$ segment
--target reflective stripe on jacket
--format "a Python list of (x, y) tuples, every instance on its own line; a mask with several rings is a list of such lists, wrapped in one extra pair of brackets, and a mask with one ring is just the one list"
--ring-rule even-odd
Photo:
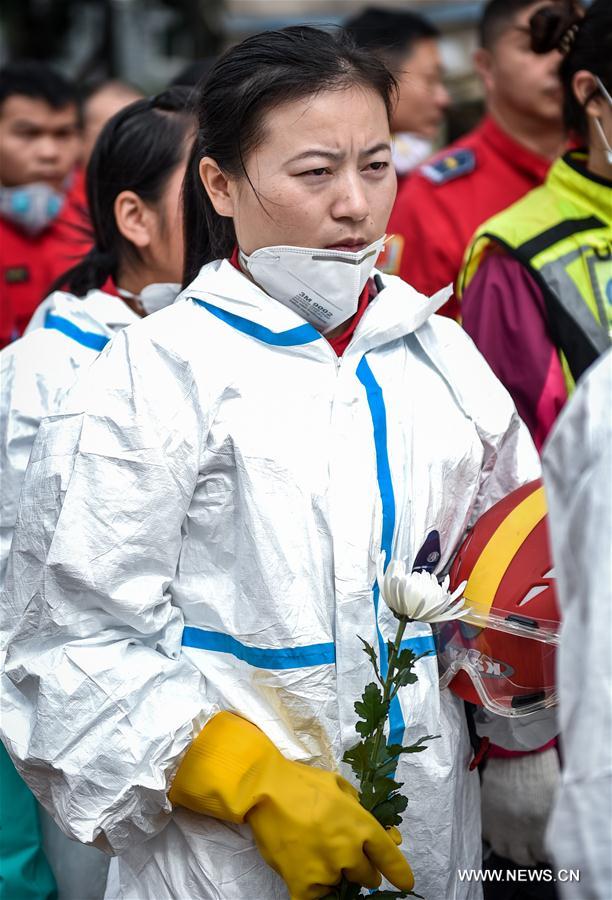
[(496, 244), (521, 263), (535, 279), (544, 296), (551, 336), (561, 356), (568, 392), (572, 389), (575, 381), (610, 344), (609, 329), (612, 324), (612, 184), (585, 171), (583, 154), (573, 151), (557, 161), (551, 169), (545, 184), (481, 226), (466, 253), (463, 268), (458, 281), (458, 295), (462, 297), (491, 246)]

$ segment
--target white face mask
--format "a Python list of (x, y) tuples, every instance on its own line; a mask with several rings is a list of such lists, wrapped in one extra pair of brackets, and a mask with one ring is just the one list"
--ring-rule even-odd
[(392, 156), (393, 164), (397, 174), (403, 176), (415, 169), (429, 157), (433, 154), (434, 148), (433, 142), (418, 135), (406, 132), (394, 134), (392, 144)]
[[(606, 135), (602, 124), (598, 118), (594, 118), (594, 122), (602, 140), (604, 147), (608, 164), (612, 165), (612, 147)], [(602, 82), (596, 75), (595, 80), (603, 96), (606, 100), (609, 106), (612, 108), (612, 97)]]
[(290, 308), (324, 334), (328, 333), (354, 315), (357, 309), (359, 298), (382, 249), (384, 241), (384, 236), (358, 252), (330, 250), (287, 246), (262, 247), (249, 256), (239, 252), (240, 262), (260, 287), (273, 298)]
[(182, 286), (177, 283), (154, 283), (144, 287), (139, 294), (135, 294), (125, 289), (119, 288), (117, 289), (120, 296), (125, 298), (135, 300), (140, 303), (147, 316), (172, 304), (180, 292)]

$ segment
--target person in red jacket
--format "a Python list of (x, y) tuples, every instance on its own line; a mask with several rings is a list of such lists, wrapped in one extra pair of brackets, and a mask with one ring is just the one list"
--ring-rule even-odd
[(43, 63), (23, 61), (9, 64), (0, 70), (0, 348), (20, 336), (36, 307), (46, 295), (51, 284), (86, 252), (89, 246), (82, 196), (74, 176), (81, 148), (81, 125), (76, 89), (68, 80)]
[[(388, 272), (399, 275), (420, 291), (429, 295), (457, 278), (464, 251), (477, 227), (492, 215), (500, 211), (543, 182), (551, 163), (565, 147), (561, 86), (558, 74), (561, 56), (557, 50), (540, 57), (531, 51), (528, 23), (537, 10), (558, 0), (490, 0), (484, 10), (479, 28), (479, 46), (473, 61), (483, 82), (486, 100), (486, 116), (479, 126), (424, 164), (400, 189), (388, 228), (391, 239), (382, 265)], [(458, 306), (454, 298), (441, 311), (457, 317)]]

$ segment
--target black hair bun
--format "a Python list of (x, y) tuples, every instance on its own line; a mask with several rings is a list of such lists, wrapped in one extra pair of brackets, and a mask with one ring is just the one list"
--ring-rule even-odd
[(533, 14), (529, 21), (531, 40), (531, 48), (535, 53), (544, 54), (556, 49), (565, 55), (570, 51), (584, 13), (572, 1), (570, 3), (556, 3), (542, 7)]

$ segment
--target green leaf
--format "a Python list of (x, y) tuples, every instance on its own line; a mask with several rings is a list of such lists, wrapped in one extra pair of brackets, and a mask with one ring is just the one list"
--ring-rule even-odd
[(358, 636), (363, 645), (363, 650), (369, 658), (374, 669), (378, 681), (382, 684), (382, 680), (380, 674), (377, 655), (373, 647), (366, 641), (362, 637)]
[(397, 657), (396, 664), (397, 669), (401, 671), (412, 668), (417, 660), (417, 656), (408, 648), (404, 648)]
[(377, 768), (377, 766), (384, 762), (388, 759), (388, 749), (387, 740), (383, 735), (383, 739), (380, 744), (376, 756), (372, 761), (373, 768)]
[(375, 683), (370, 683), (366, 687), (362, 695), (362, 700), (355, 702), (354, 707), (357, 714), (362, 721), (358, 722), (355, 727), (356, 731), (363, 737), (367, 737), (374, 733), (378, 727), (385, 721), (388, 711), (388, 703), (383, 702), (383, 696), (379, 687)]
[(427, 749), (426, 741), (430, 741), (435, 739), (439, 739), (440, 735), (424, 735), (417, 740), (414, 744), (403, 747), (401, 753), (411, 753), (420, 752)]
[(420, 752), (428, 748), (426, 742), (438, 738), (440, 735), (424, 735), (417, 740), (414, 744), (408, 746), (404, 746), (400, 744), (383, 744), (380, 749), (377, 759), (374, 763), (369, 763), (376, 773), (376, 777), (386, 777), (394, 775), (395, 770), (397, 766), (399, 756), (404, 753), (411, 753)]
[(378, 776), (374, 778), (373, 782), (369, 782), (362, 786), (360, 797), (361, 806), (370, 811), (383, 801), (387, 800), (394, 792), (400, 789), (403, 785), (388, 777)]
[(385, 740), (381, 745), (377, 758), (372, 765), (377, 777), (385, 777), (393, 775), (397, 765), (397, 759), (402, 750), (402, 745), (398, 744), (387, 744)]
[(389, 759), (381, 764), (376, 768), (377, 777), (386, 777), (391, 776), (394, 774), (397, 767), (397, 756)]
[(396, 826), (400, 825), (402, 821), (401, 813), (404, 812), (408, 804), (408, 799), (404, 796), (400, 794), (394, 794), (372, 809), (371, 811), (379, 823), (385, 827)]
[(388, 744), (386, 748), (387, 755), (393, 758), (397, 757), (401, 754), (403, 749), (403, 745), (399, 744)]
[(345, 752), (343, 756), (343, 761), (349, 765), (356, 776), (361, 781), (364, 775), (370, 769), (370, 750), (365, 742), (361, 741)]
[(416, 683), (418, 680), (417, 674), (413, 672), (409, 669), (405, 669), (399, 673), (394, 680), (397, 688)]

